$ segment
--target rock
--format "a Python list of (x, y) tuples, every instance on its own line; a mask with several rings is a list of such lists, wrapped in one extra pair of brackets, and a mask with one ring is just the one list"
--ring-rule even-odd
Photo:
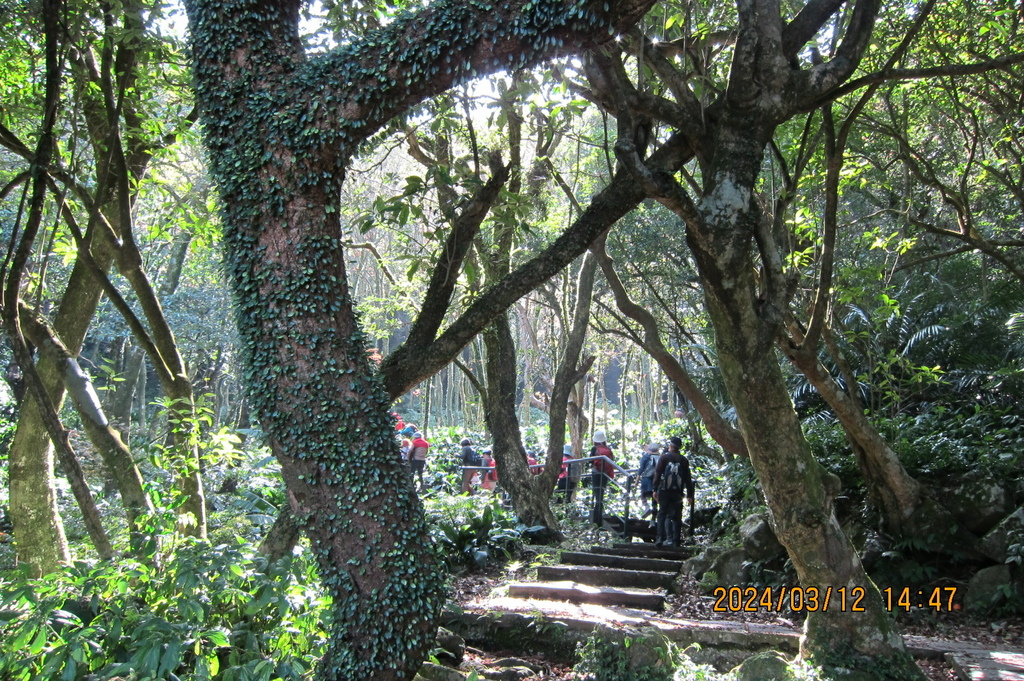
[(456, 670), (441, 665), (425, 662), (420, 669), (413, 681), (466, 681), (466, 675)]
[(795, 681), (796, 677), (789, 665), (787, 658), (778, 652), (771, 651), (759, 653), (749, 658), (733, 670), (735, 681)]
[(977, 536), (961, 523), (948, 508), (929, 496), (923, 495), (913, 514), (903, 524), (903, 535), (908, 538), (913, 537), (920, 548), (934, 553), (961, 556), (977, 543)]
[(724, 586), (737, 586), (745, 583), (748, 578), (748, 570), (745, 565), (747, 557), (743, 548), (734, 548), (726, 551), (717, 557), (707, 571), (717, 574), (717, 584)]
[(628, 627), (618, 628), (602, 625), (595, 629), (591, 639), (584, 648), (583, 658), (576, 669), (593, 673), (597, 664), (607, 673), (607, 665), (612, 664), (618, 669), (622, 669), (626, 674), (623, 678), (671, 678), (673, 665), (671, 651), (673, 646), (664, 633), (652, 626), (639, 629)]
[(680, 575), (685, 576), (689, 576), (699, 580), (703, 575), (711, 566), (716, 558), (726, 550), (719, 547), (709, 547), (700, 554), (689, 559), (684, 560), (680, 571)]
[(1008, 590), (1016, 591), (1020, 588), (1013, 584), (1011, 565), (1003, 564), (985, 568), (977, 572), (969, 581), (964, 601), (965, 607), (969, 610), (977, 612), (985, 612), (1006, 599)]
[(458, 666), (462, 661), (464, 657), (466, 646), (465, 640), (444, 627), (439, 627), (435, 642), (435, 646), (442, 651), (436, 655), (440, 660), (446, 662), (450, 661), (454, 666)]
[(1021, 536), (1024, 532), (1024, 508), (1018, 508), (1015, 512), (1006, 517), (978, 542), (977, 547), (979, 552), (999, 563), (1004, 563), (1008, 557), (1010, 546), (1018, 544)]
[(767, 561), (782, 555), (786, 552), (779, 542), (767, 518), (762, 514), (754, 514), (747, 517), (741, 525), (739, 530), (744, 550), (748, 559), (752, 561)]
[(542, 669), (540, 667), (525, 660), (517, 658), (502, 658), (491, 663), (491, 666), (496, 667), (524, 667), (531, 670), (535, 673), (539, 673)]
[(957, 519), (973, 532), (980, 535), (989, 531), (1013, 510), (1011, 492), (996, 480), (987, 479), (964, 483), (951, 493), (946, 504)]
[(524, 666), (511, 666), (498, 669), (493, 669), (478, 671), (478, 675), (483, 678), (495, 681), (516, 681), (536, 677), (536, 672), (529, 668)]

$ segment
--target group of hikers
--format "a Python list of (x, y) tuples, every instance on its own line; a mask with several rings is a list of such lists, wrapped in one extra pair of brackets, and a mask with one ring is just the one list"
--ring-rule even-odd
[[(643, 518), (651, 517), (650, 526), (656, 528), (656, 546), (675, 546), (680, 542), (684, 494), (693, 510), (695, 490), (688, 459), (682, 454), (683, 440), (673, 435), (664, 447), (654, 442), (645, 445), (637, 470), (629, 477), (630, 483), (639, 479), (641, 502), (644, 508)], [(572, 444), (564, 444), (562, 464), (555, 490), (556, 500), (560, 504), (570, 501), (581, 478), (581, 466), (586, 461), (590, 461), (592, 471), (590, 483), (593, 494), (592, 521), (599, 527), (603, 525), (605, 492), (616, 476), (615, 454), (603, 430), (596, 430), (592, 437), (593, 445), (582, 462), (574, 456)], [(468, 436), (460, 441), (459, 463), (462, 473), (461, 494), (473, 494), (476, 488), (495, 493), (498, 479), (491, 447), (485, 447), (478, 452)], [(420, 430), (398, 418), (395, 430), (401, 439), (402, 458), (407, 462), (421, 489), (425, 486), (423, 480), (429, 444)], [(542, 467), (531, 454), (527, 459), (533, 473), (541, 473)]]

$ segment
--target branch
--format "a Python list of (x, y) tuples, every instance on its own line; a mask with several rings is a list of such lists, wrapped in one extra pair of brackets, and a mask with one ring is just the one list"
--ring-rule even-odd
[(643, 345), (672, 381), (694, 406), (703, 419), (710, 435), (727, 451), (737, 455), (747, 456), (746, 446), (739, 432), (727, 424), (718, 411), (696, 385), (685, 368), (668, 350), (661, 339), (657, 321), (648, 311), (631, 300), (615, 270), (614, 265), (605, 248), (605, 239), (601, 238), (591, 247), (591, 251), (596, 257), (619, 309), (623, 314), (639, 323), (644, 331)]
[(806, 110), (814, 109), (829, 101), (833, 101), (853, 91), (877, 83), (928, 79), (942, 77), (955, 77), (973, 75), (1006, 68), (1024, 62), (1024, 53), (1015, 53), (1009, 55), (971, 64), (957, 64), (915, 69), (885, 69), (853, 80), (824, 94), (806, 106)]
[[(224, 82), (251, 81), (241, 87), (255, 97), (273, 80), (294, 89), (294, 83), (310, 84), (300, 102), (291, 99), (277, 106), (291, 110), (305, 107), (307, 125), (331, 136), (349, 153), (388, 122), (423, 101), (472, 78), (501, 70), (515, 71), (554, 56), (589, 49), (629, 30), (652, 6), (655, 0), (585, 0), (513, 0), (501, 3), (471, 3), (460, 0), (437, 0), (418, 12), (403, 14), (386, 26), (318, 58), (307, 59), (298, 32), (298, 4), (292, 0), (263, 1), (258, 12), (240, 12), (235, 3), (186, 1), (195, 55), (199, 101), (213, 107), (246, 94), (225, 92)], [(333, 157), (338, 147), (320, 152)], [(227, 33), (234, 37), (230, 40), (213, 38)]]
[[(639, 204), (646, 197), (629, 172), (619, 171), (607, 187), (593, 197), (588, 207), (565, 232), (540, 253), (491, 286), (473, 301), (463, 314), (432, 342), (414, 353), (405, 343), (388, 356), (381, 365), (381, 374), (388, 394), (395, 399), (448, 364), (495, 317), (581, 255), (597, 237)], [(662, 170), (679, 167), (689, 156), (689, 148), (683, 136), (675, 135), (648, 159), (648, 166)]]
[(480, 227), (499, 195), (509, 176), (509, 167), (503, 165), (499, 156), (495, 154), (490, 159), (491, 177), (455, 219), (440, 257), (435, 266), (418, 315), (403, 346), (413, 352), (433, 341), (447, 311), (465, 258)]
[(357, 243), (347, 242), (342, 245), (348, 249), (360, 249), (369, 251), (375, 259), (382, 273), (391, 285), (395, 285), (396, 281), (394, 277), (390, 272), (385, 263), (380, 253), (376, 247), (372, 242), (367, 242)]

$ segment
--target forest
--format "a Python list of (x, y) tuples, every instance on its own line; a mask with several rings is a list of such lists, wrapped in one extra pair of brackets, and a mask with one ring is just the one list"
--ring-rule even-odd
[[(962, 649), (1017, 654), (1024, 674), (1024, 4), (1011, 0), (421, 0), (120, 0), (0, 0), (0, 321), (0, 680), (437, 681), (532, 679), (611, 681), (917, 680), (975, 679)], [(684, 455), (694, 487), (677, 478), (674, 452)]]

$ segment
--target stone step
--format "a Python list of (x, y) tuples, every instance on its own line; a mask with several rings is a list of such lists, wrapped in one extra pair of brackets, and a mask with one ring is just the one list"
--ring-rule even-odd
[(694, 552), (694, 547), (659, 547), (652, 544), (638, 543), (617, 543), (610, 546), (592, 546), (589, 550), (593, 553), (599, 553), (609, 555), (668, 559), (673, 560), (684, 560), (692, 556)]
[(670, 589), (676, 573), (629, 570), (591, 566), (561, 566), (538, 566), (538, 580), (547, 581), (569, 581), (596, 586), (628, 587), (650, 589)]
[(585, 585), (567, 581), (545, 582), (517, 583), (509, 585), (509, 595), (516, 598), (566, 601), (576, 604), (584, 603), (659, 611), (663, 610), (665, 599), (662, 594), (639, 590)]
[(584, 552), (561, 552), (561, 564), (596, 566), (632, 570), (678, 573), (682, 566), (682, 560), (668, 560), (656, 558), (649, 558), (622, 556)]

